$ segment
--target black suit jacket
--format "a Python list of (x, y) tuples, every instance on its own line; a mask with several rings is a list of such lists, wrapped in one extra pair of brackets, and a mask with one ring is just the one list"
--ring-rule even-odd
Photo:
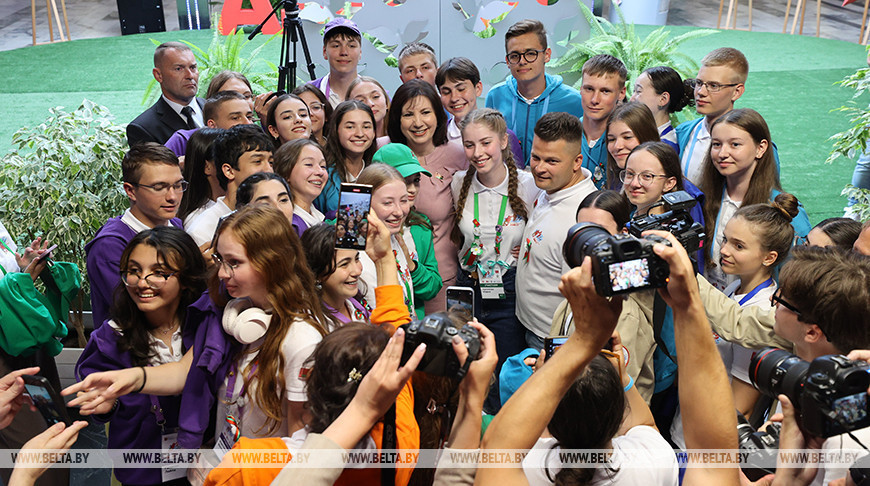
[[(178, 130), (187, 129), (187, 123), (161, 96), (156, 103), (127, 125), (126, 132), (129, 145), (145, 142), (154, 142), (163, 144)], [(204, 106), (203, 98), (197, 98), (200, 109)]]

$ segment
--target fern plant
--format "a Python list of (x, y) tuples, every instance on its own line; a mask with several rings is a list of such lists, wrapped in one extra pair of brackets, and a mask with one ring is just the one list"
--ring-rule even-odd
[[(188, 41), (181, 40), (191, 48), (197, 60), (200, 74), (198, 96), (204, 96), (211, 80), (215, 75), (224, 70), (236, 71), (246, 76), (250, 83), (255, 95), (273, 91), (277, 83), (277, 66), (272, 62), (264, 61), (269, 70), (257, 70), (255, 64), (259, 61), (258, 56), (261, 50), (279, 34), (272, 35), (261, 45), (252, 50), (247, 57), (242, 57), (242, 52), (250, 41), (242, 29), (235, 29), (229, 34), (225, 36), (220, 34), (219, 23), (219, 16), (215, 15), (212, 21), (212, 40), (207, 51)], [(146, 105), (154, 104), (161, 92), (159, 86), (155, 79), (151, 79), (148, 84), (141, 104)], [(150, 40), (158, 47), (162, 43), (155, 39)]]
[[(579, 89), (582, 82), (581, 72), (584, 64), (590, 57), (599, 54), (609, 54), (621, 60), (627, 68), (629, 80), (633, 80), (646, 69), (655, 66), (668, 66), (673, 68), (684, 78), (695, 76), (699, 66), (692, 58), (678, 50), (679, 46), (687, 41), (704, 37), (719, 32), (711, 29), (703, 29), (695, 30), (670, 38), (670, 32), (663, 27), (658, 28), (642, 39), (636, 33), (634, 23), (627, 23), (620, 8), (615, 3), (611, 4), (619, 16), (620, 22), (615, 24), (601, 17), (597, 17), (582, 1), (578, 1), (581, 10), (590, 27), (590, 38), (582, 42), (569, 42), (570, 49), (551, 66), (563, 69), (558, 74), (574, 74), (578, 80), (573, 86)], [(630, 95), (631, 85), (627, 89)]]

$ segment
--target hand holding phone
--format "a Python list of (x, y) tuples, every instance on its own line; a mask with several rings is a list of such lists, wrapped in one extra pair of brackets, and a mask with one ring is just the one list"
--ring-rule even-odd
[(37, 264), (46, 259), (50, 257), (53, 250), (54, 250), (59, 246), (56, 244), (54, 244), (42, 253), (38, 255), (34, 258), (34, 264)]
[(68, 426), (73, 423), (67, 413), (65, 403), (58, 393), (44, 377), (29, 375), (22, 375), (25, 385), (25, 390), (24, 394), (29, 397), (31, 401), (43, 417), (49, 427), (61, 421)]

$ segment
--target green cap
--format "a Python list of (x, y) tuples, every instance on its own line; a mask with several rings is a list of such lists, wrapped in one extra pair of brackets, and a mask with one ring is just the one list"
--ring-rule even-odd
[(378, 150), (373, 157), (372, 162), (378, 162), (387, 164), (395, 168), (405, 178), (418, 173), (422, 173), (431, 177), (431, 173), (420, 165), (416, 157), (413, 153), (410, 148), (403, 144), (397, 143), (389, 143)]

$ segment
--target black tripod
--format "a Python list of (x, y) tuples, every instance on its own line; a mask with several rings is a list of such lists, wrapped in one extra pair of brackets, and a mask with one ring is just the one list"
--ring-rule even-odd
[[(296, 48), (297, 42), (301, 41), (302, 48), (311, 81), (315, 79), (314, 65), (311, 58), (302, 23), (299, 17), (299, 8), (296, 0), (281, 0), (264, 20), (249, 36), (249, 40), (253, 38), (260, 33), (265, 23), (283, 7), (284, 13), (281, 51), (278, 68), (278, 81), (276, 94), (281, 95), (292, 91), (296, 85), (296, 73), (297, 65)], [(289, 56), (292, 43), (292, 57)]]

